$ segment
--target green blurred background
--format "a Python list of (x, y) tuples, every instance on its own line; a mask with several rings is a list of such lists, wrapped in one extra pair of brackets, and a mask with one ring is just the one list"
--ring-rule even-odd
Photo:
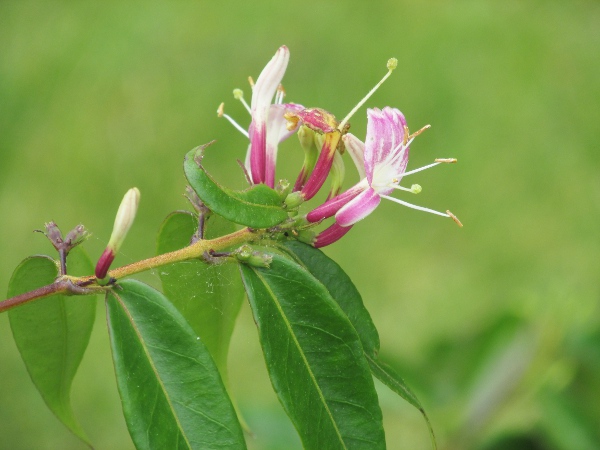
[[(325, 250), (352, 276), (380, 331), (383, 356), (403, 374), (429, 412), (441, 449), (600, 449), (600, 171), (600, 3), (593, 1), (447, 1), (309, 2), (48, 2), (0, 1), (0, 291), (5, 292), (12, 269), (28, 254), (52, 252), (42, 235), (31, 233), (53, 219), (66, 231), (82, 221), (94, 235), (85, 246), (94, 259), (107, 243), (117, 205), (128, 187), (137, 186), (143, 194), (138, 219), (115, 264), (125, 264), (154, 254), (157, 228), (168, 212), (185, 207), (182, 157), (192, 147), (218, 138), (207, 157), (207, 166), (224, 185), (244, 186), (235, 158), (244, 158), (247, 140), (214, 112), (221, 101), (243, 125), (250, 119), (231, 94), (234, 87), (248, 89), (245, 77), (257, 74), (282, 43), (291, 48), (291, 60), (284, 82), (290, 101), (322, 107), (342, 118), (385, 72), (385, 61), (395, 55), (400, 66), (366, 106), (396, 106), (404, 112), (412, 129), (433, 124), (413, 145), (409, 168), (419, 167), (438, 157), (458, 157), (458, 165), (438, 167), (408, 179), (423, 185), (423, 193), (407, 200), (439, 210), (452, 209), (466, 226), (460, 230), (450, 221), (385, 202), (340, 242)], [(0, 449), (84, 449), (46, 409), (19, 358), (5, 314), (0, 317)], [(244, 306), (233, 338), (230, 375), (237, 399), (255, 435), (249, 441), (250, 449), (299, 449), (298, 440), (271, 390), (248, 305)], [(110, 357), (103, 304), (99, 301), (97, 323), (72, 392), (75, 411), (98, 449), (132, 449), (121, 412)], [(428, 449), (430, 439), (419, 413), (378, 384), (389, 449)], [(293, 179), (301, 157), (291, 139), (280, 152), (281, 174)], [(364, 137), (366, 116), (364, 107), (351, 121), (354, 134)], [(142, 279), (158, 286), (158, 273), (148, 273)], [(348, 185), (355, 181), (354, 169), (348, 165)]]

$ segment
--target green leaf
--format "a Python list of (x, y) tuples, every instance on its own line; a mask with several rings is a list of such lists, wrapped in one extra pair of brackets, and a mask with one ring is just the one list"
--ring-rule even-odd
[(359, 337), (344, 313), (333, 300), (323, 285), (299, 265), (278, 254), (273, 254), (272, 266), (266, 269), (241, 265), (242, 276), (252, 308), (269, 373), (276, 393), (295, 426), (306, 449), (380, 449), (385, 447), (382, 418), (374, 385)]
[(434, 447), (436, 446), (435, 439), (429, 418), (417, 397), (398, 374), (389, 366), (379, 360), (378, 356), (380, 343), (378, 333), (358, 291), (349, 277), (337, 263), (328, 257), (321, 251), (309, 245), (296, 241), (288, 241), (283, 244), (285, 249), (316, 278), (324, 285), (332, 297), (346, 314), (360, 337), (367, 360), (374, 376), (394, 392), (419, 410), (427, 423)]
[[(192, 260), (161, 267), (160, 272), (164, 294), (178, 309), (209, 350), (221, 373), (223, 380), (227, 385), (227, 358), (229, 345), (235, 322), (243, 300), (243, 287), (237, 273), (237, 264), (227, 263), (219, 265), (211, 265), (199, 260)], [(199, 226), (196, 217), (191, 214), (183, 212), (174, 212), (167, 217), (161, 227), (157, 241), (157, 253), (161, 254), (182, 248), (190, 244), (190, 239)], [(213, 214), (206, 222), (206, 238), (210, 239), (235, 231), (234, 225)]]
[(323, 284), (348, 317), (355, 328), (361, 340), (365, 353), (371, 357), (376, 357), (380, 346), (379, 336), (371, 317), (364, 305), (360, 294), (348, 276), (338, 264), (327, 256), (321, 251), (309, 245), (296, 241), (288, 241), (283, 244), (288, 252), (318, 280)]
[[(8, 312), (11, 327), (16, 344), (33, 382), (49, 408), (68, 429), (89, 445), (89, 440), (74, 416), (70, 401), (71, 385), (88, 344), (95, 317), (96, 305), (95, 297), (55, 295), (20, 306)], [(58, 270), (55, 260), (45, 256), (34, 256), (24, 260), (15, 270), (9, 283), (8, 296), (14, 296), (34, 289), (52, 283), (58, 275)], [(88, 275), (93, 272), (93, 267), (85, 253), (78, 247), (71, 251), (68, 260), (69, 273), (73, 275)]]
[(187, 153), (184, 162), (184, 171), (190, 185), (208, 208), (217, 214), (235, 223), (254, 228), (268, 228), (280, 223), (288, 218), (287, 212), (282, 208), (283, 202), (279, 194), (274, 190), (263, 184), (256, 185), (244, 191), (236, 191), (220, 186), (205, 170), (201, 163), (204, 153), (205, 146), (200, 146)]
[(124, 280), (107, 295), (106, 302), (108, 323), (116, 375), (125, 418), (133, 441), (138, 449), (244, 449), (245, 444), (241, 428), (216, 366), (204, 344), (177, 310), (161, 293), (146, 285), (134, 280)]

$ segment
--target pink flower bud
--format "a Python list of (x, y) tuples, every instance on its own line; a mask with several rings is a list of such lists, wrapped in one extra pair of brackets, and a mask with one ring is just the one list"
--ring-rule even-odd
[(127, 234), (132, 225), (136, 215), (138, 207), (140, 195), (140, 191), (136, 188), (132, 188), (124, 196), (116, 215), (112, 233), (108, 244), (97, 263), (95, 271), (96, 278), (100, 280), (105, 278), (107, 274), (111, 264), (124, 241)]

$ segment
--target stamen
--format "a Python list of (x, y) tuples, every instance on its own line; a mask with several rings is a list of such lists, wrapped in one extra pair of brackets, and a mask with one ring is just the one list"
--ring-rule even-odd
[(438, 163), (456, 163), (458, 159), (454, 158), (436, 158), (434, 161)]
[(249, 113), (251, 114), (251, 109), (250, 107), (245, 100), (243, 96), (243, 91), (240, 89), (235, 89), (234, 88), (233, 93), (235, 99), (240, 101)]
[(251, 88), (255, 88), (254, 87), (255, 84), (253, 79), (250, 75), (248, 78), (249, 85), (250, 83)]
[(405, 146), (407, 145), (407, 142), (409, 138), (409, 129), (407, 125), (404, 125), (403, 127), (404, 135), (402, 144)]
[(364, 104), (383, 83), (391, 74), (393, 70), (397, 67), (398, 62), (396, 58), (390, 58), (387, 63), (388, 72), (384, 76), (367, 94), (350, 112), (339, 124), (337, 128), (338, 130), (342, 131), (346, 125), (349, 120), (359, 108), (363, 106)]
[(277, 89), (275, 99), (275, 103), (278, 104), (282, 104), (283, 102), (283, 100), (286, 94), (285, 89), (284, 90), (283, 85), (280, 84)]
[(434, 163), (424, 166), (420, 168), (415, 169), (404, 173), (403, 176), (411, 175), (412, 174), (425, 170), (438, 165), (442, 163), (440, 162), (434, 162)]
[(426, 130), (432, 127), (429, 124), (425, 126), (421, 128), (421, 129), (414, 133), (409, 136), (409, 139), (413, 139), (419, 135)]
[(385, 195), (380, 195), (380, 197), (387, 199), (400, 204), (408, 207), (414, 209), (434, 214), (445, 217), (448, 217), (453, 218), (450, 214), (437, 211), (427, 208), (415, 205), (393, 197)]
[(463, 225), (457, 217), (452, 213), (448, 210), (446, 212), (451, 219), (460, 227), (461, 227), (462, 229)]
[(249, 135), (247, 131), (242, 127), (232, 118), (227, 114), (224, 113), (224, 103), (221, 103), (217, 111), (218, 117), (223, 117), (227, 119), (234, 127), (248, 138), (249, 138)]
[(418, 193), (422, 192), (422, 187), (418, 184), (413, 184), (410, 189), (412, 193), (416, 194), (420, 194)]
[[(418, 194), (422, 191), (422, 187), (417, 184), (413, 184), (410, 189), (396, 184), (389, 184), (384, 187), (387, 187), (399, 190), (410, 192), (414, 194)], [(397, 180), (393, 180), (394, 183), (395, 183), (399, 182)]]

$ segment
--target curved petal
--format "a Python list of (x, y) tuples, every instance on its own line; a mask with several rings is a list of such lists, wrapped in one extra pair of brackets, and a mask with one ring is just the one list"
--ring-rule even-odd
[(366, 177), (365, 168), (364, 158), (365, 144), (357, 138), (357, 137), (350, 133), (346, 133), (342, 138), (345, 148), (348, 152), (356, 167), (359, 175), (359, 178), (362, 179)]
[(266, 126), (266, 152), (264, 182), (273, 189), (275, 182), (275, 169), (277, 156), (278, 144), (292, 135), (296, 130), (299, 125), (299, 122), (291, 131), (287, 127), (288, 122), (285, 116), (287, 113), (294, 112), (303, 109), (303, 105), (291, 104), (274, 104), (270, 106)]
[(342, 238), (353, 226), (343, 227), (336, 223), (333, 223), (332, 225), (317, 235), (313, 244), (314, 248), (320, 248), (331, 244)]
[(345, 205), (369, 187), (365, 182), (361, 182), (344, 192), (334, 197), (308, 213), (306, 217), (308, 221), (313, 223), (330, 217), (334, 215)]
[(251, 143), (250, 156), (250, 164), (252, 179), (255, 184), (262, 183), (265, 179), (266, 149), (266, 123), (268, 118), (270, 105), (277, 89), (283, 77), (289, 61), (289, 51), (285, 45), (278, 49), (276, 53), (263, 70), (259, 76), (253, 88), (251, 106), (252, 121), (249, 130), (249, 138)]
[(371, 213), (379, 204), (381, 200), (380, 196), (373, 188), (369, 188), (357, 196), (340, 209), (335, 216), (336, 222), (341, 226), (346, 227), (352, 225), (361, 220)]
[(286, 46), (281, 46), (272, 58), (267, 64), (259, 76), (253, 88), (251, 104), (251, 110), (254, 111), (261, 108), (267, 108), (271, 103), (277, 89), (283, 77), (288, 64), (290, 55), (289, 50)]
[(366, 175), (370, 184), (373, 180), (373, 174), (377, 166), (389, 164), (396, 155), (394, 153), (402, 149), (401, 144), (404, 140), (406, 121), (403, 115), (398, 109), (386, 107), (382, 111), (377, 108), (367, 110), (368, 119), (364, 158)]

